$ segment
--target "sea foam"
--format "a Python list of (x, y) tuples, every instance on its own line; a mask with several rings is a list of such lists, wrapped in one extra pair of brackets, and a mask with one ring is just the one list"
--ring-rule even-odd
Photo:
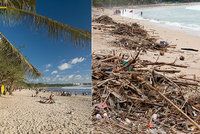
[[(124, 13), (122, 9), (121, 12), (122, 10), (121, 15), (121, 16), (130, 18), (140, 20), (146, 20), (154, 23), (163, 24), (167, 26), (171, 26), (178, 27), (185, 29), (191, 30), (194, 31), (200, 31), (200, 26), (199, 24), (191, 23), (186, 23), (185, 21), (181, 22), (175, 22), (166, 20), (147, 18), (143, 16), (140, 15), (141, 11), (139, 10), (130, 9), (126, 9), (126, 10)], [(184, 10), (199, 10), (200, 12), (200, 5), (196, 6), (191, 6), (187, 7), (188, 8)], [(146, 13), (144, 14), (148, 13), (144, 10), (142, 10)], [(161, 13), (162, 15), (162, 12)]]
[(194, 6), (190, 6), (186, 7), (186, 9), (191, 10), (193, 10), (200, 11), (200, 5), (196, 5)]

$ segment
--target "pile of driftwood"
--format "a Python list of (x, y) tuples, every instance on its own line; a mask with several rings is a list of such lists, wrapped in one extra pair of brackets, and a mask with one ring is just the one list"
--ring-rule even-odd
[[(117, 127), (118, 133), (137, 133), (141, 132), (148, 133), (160, 133), (164, 134), (171, 133), (188, 133), (192, 132), (196, 133), (200, 133), (200, 111), (200, 96), (199, 91), (200, 81), (196, 79), (190, 79), (183, 76), (172, 77), (164, 74), (181, 72), (178, 69), (162, 70), (157, 66), (172, 66), (178, 68), (187, 68), (187, 66), (174, 63), (154, 62), (140, 60), (139, 57), (141, 50), (133, 56), (123, 55), (124, 54), (117, 55), (113, 52), (112, 54), (93, 54), (93, 67), (92, 65), (93, 73), (92, 77), (93, 79), (93, 100), (92, 102), (94, 107), (93, 114), (93, 123), (99, 126), (93, 129), (95, 130), (102, 128), (102, 132), (106, 129), (111, 129), (106, 132), (112, 131), (112, 127)], [(187, 94), (193, 92), (192, 96)]]
[(108, 25), (117, 24), (117, 23), (113, 21), (113, 19), (106, 15), (104, 15), (100, 16), (100, 17), (95, 19), (94, 22), (95, 22)]
[[(101, 30), (104, 27), (105, 30), (107, 28), (110, 32), (112, 34), (120, 36), (116, 41), (114, 41), (115, 46), (118, 46), (126, 48), (130, 50), (135, 50), (140, 49), (147, 50), (149, 49), (154, 50), (158, 50), (167, 51), (165, 50), (169, 47), (173, 47), (168, 44), (168, 43), (164, 41), (159, 42), (158, 43), (157, 38), (150, 36), (147, 31), (138, 24), (137, 23), (133, 23), (130, 25), (119, 23), (116, 22), (111, 18), (108, 16), (104, 15), (97, 18), (94, 21), (98, 23), (104, 24), (104, 26), (101, 25), (99, 28), (95, 27), (92, 28)], [(110, 26), (111, 25), (113, 26)]]
[(126, 24), (123, 24), (120, 23), (116, 24), (116, 27), (113, 31), (114, 34), (117, 34), (121, 35), (135, 37), (133, 36), (138, 36), (147, 37), (147, 35), (148, 35), (146, 30), (142, 29), (137, 23), (134, 23), (130, 26)]

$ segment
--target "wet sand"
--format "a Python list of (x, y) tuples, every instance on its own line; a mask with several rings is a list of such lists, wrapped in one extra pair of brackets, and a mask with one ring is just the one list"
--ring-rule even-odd
[[(91, 132), (91, 118), (90, 120), (91, 112), (91, 96), (74, 96), (70, 97), (60, 96), (54, 95), (55, 103), (51, 104), (45, 104), (39, 103), (40, 97), (31, 97), (35, 92), (27, 90), (23, 90), (21, 91), (15, 91), (13, 96), (0, 96), (0, 134), (28, 134), (26, 133), (33, 134), (37, 134), (41, 133), (46, 134), (74, 134), (76, 133), (87, 134)], [(39, 96), (48, 97), (50, 93), (39, 93)]]

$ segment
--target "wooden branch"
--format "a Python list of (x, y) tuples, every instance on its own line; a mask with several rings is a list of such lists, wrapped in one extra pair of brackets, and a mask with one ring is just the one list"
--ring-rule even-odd
[(200, 80), (193, 79), (189, 78), (178, 77), (178, 78), (191, 81), (199, 82), (200, 84)]
[(116, 59), (119, 57), (114, 56), (103, 60), (100, 61), (103, 62), (104, 62)]
[(171, 73), (180, 73), (182, 71), (178, 70), (166, 69), (165, 70), (157, 69), (153, 69), (158, 72)]
[(193, 51), (198, 52), (199, 50), (191, 48), (181, 48), (181, 50)]
[(127, 128), (126, 127), (116, 123), (112, 120), (111, 121), (113, 124), (114, 125), (129, 132), (132, 134), (134, 134), (131, 129)]
[(189, 66), (182, 65), (178, 65), (173, 62), (172, 63), (158, 62), (151, 63), (153, 62), (149, 63), (145, 63), (144, 65), (162, 65), (160, 66), (165, 65), (172, 66), (184, 68), (187, 68)]
[(149, 84), (144, 81), (146, 85), (146, 86), (155, 91), (164, 99), (174, 107), (175, 107), (177, 111), (178, 111), (185, 117), (195, 126), (200, 130), (200, 128), (199, 124), (198, 124), (186, 114), (177, 106), (163, 94), (160, 92), (158, 88), (156, 88)]
[(196, 86), (200, 86), (200, 84), (196, 82), (182, 81), (177, 80), (173, 80), (174, 83), (182, 85), (189, 85)]

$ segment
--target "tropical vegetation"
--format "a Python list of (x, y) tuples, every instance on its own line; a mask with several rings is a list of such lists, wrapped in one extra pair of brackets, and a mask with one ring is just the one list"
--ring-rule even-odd
[(12, 93), (14, 86), (20, 86), (25, 82), (25, 78), (29, 76), (33, 77), (37, 77), (41, 76), (41, 73), (31, 64), (28, 61), (20, 52), (19, 50), (14, 47), (2, 33), (0, 33), (0, 85), (6, 85), (6, 88), (9, 93), (12, 94)]
[[(75, 45), (85, 45), (87, 41), (89, 41), (91, 37), (90, 31), (82, 30), (59, 22), (50, 18), (37, 14), (36, 7), (36, 0), (0, 0), (0, 19), (4, 21), (6, 25), (12, 25), (16, 23), (20, 23), (26, 21), (32, 28), (39, 29), (46, 29), (49, 36), (55, 39), (63, 38), (63, 39), (67, 40), (69, 39), (74, 42)], [(38, 77), (42, 74), (21, 54), (19, 50), (15, 48), (3, 34), (4, 33), (0, 33), (0, 85), (6, 85), (7, 91), (11, 94), (14, 88), (20, 86), (27, 85), (26, 80), (27, 77)]]

